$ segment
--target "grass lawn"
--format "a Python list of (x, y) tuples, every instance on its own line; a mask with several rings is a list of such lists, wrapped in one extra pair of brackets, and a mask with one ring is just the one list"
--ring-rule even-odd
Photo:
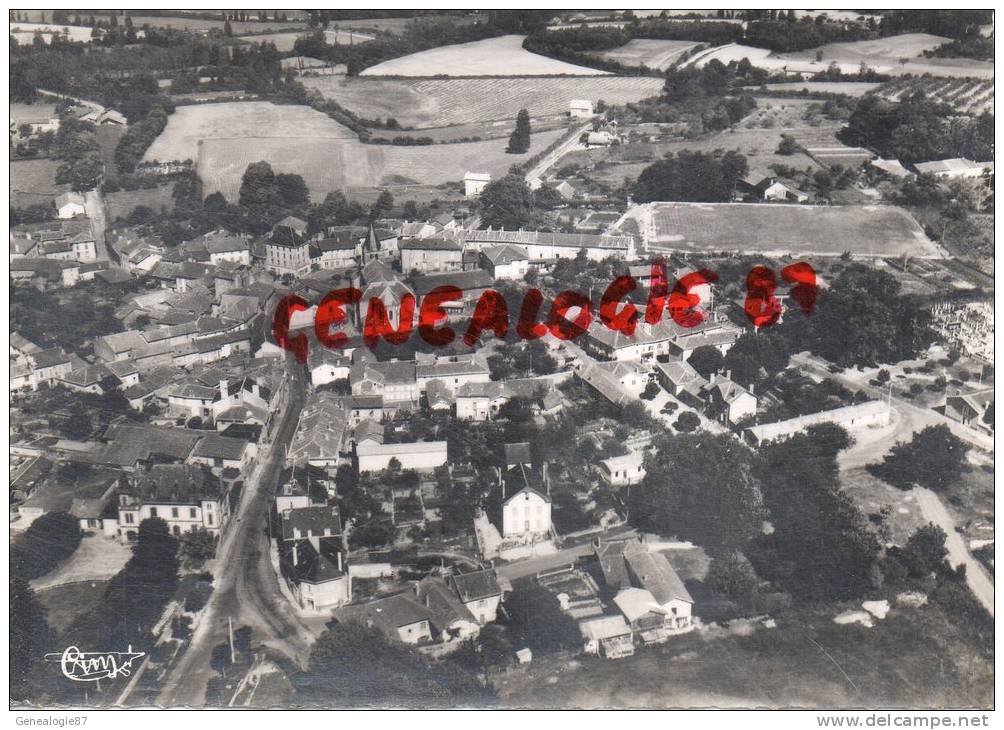
[(129, 191), (122, 191), (106, 194), (104, 198), (109, 221), (114, 221), (119, 218), (126, 218), (138, 205), (146, 206), (159, 213), (163, 207), (172, 211), (174, 207), (173, 191), (174, 183), (169, 183), (152, 188)]
[(884, 508), (889, 508), (889, 515), (885, 522), (885, 533), (880, 540), (902, 546), (915, 530), (926, 523), (919, 507), (914, 498), (909, 492), (898, 489), (871, 475), (863, 468), (856, 468), (841, 472), (840, 477), (842, 490), (852, 498), (857, 506), (866, 517), (878, 513)]
[(95, 580), (64, 584), (37, 592), (37, 597), (47, 611), (47, 619), (50, 625), (58, 631), (63, 631), (70, 625), (75, 618), (85, 613), (97, 605), (103, 594), (107, 584), (106, 580)]
[(10, 206), (25, 208), (31, 205), (41, 204), (46, 205), (54, 201), (56, 197), (70, 190), (69, 185), (57, 185), (54, 180), (59, 164), (56, 160), (40, 159), (11, 161), (9, 165), (10, 175)]
[(823, 610), (795, 610), (777, 618), (777, 629), (757, 628), (747, 636), (725, 631), (707, 631), (672, 638), (660, 647), (639, 649), (633, 657), (614, 661), (584, 657), (571, 660), (537, 656), (525, 671), (496, 680), (504, 707), (622, 707), (639, 708), (702, 707), (807, 707), (903, 706), (932, 707), (988, 706), (993, 703), (993, 665), (976, 651), (937, 605), (917, 609), (895, 609), (871, 630), (857, 625), (837, 626), (831, 618), (849, 605)]

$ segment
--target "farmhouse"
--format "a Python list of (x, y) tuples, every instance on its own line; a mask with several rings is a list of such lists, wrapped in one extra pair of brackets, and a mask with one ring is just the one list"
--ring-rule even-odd
[(594, 107), (592, 101), (585, 99), (572, 99), (569, 105), (569, 115), (573, 118), (590, 118), (594, 116)]
[(474, 616), (480, 625), (496, 621), (498, 607), (502, 597), (502, 590), (499, 585), (495, 571), (489, 568), (484, 570), (455, 574), (448, 579), (448, 583), (456, 593), (464, 607)]
[(334, 612), (334, 617), (339, 623), (348, 622), (377, 628), (391, 641), (414, 645), (432, 641), (431, 624), (434, 615), (431, 610), (413, 598), (410, 592), (390, 596), (366, 603), (342, 607)]
[(465, 191), (465, 197), (477, 197), (491, 181), (491, 175), (487, 173), (472, 172), (468, 171), (464, 176), (463, 180)]
[(780, 440), (801, 432), (811, 426), (826, 423), (834, 423), (850, 430), (885, 425), (889, 423), (891, 411), (889, 405), (884, 401), (870, 401), (863, 403), (839, 408), (789, 419), (783, 421), (749, 427), (744, 430), (744, 437), (753, 445), (760, 445), (768, 442)]

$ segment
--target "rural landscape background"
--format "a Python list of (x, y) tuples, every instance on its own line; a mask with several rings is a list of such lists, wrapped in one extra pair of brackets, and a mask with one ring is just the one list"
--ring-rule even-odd
[[(450, 10), (10, 10), (11, 706), (651, 708), (695, 707), (982, 708), (994, 706), (994, 12), (979, 10)], [(65, 649), (142, 652), (129, 678), (73, 683), (49, 660)], [(446, 288), (454, 292), (432, 337), (403, 313)], [(345, 346), (331, 347), (330, 291), (356, 291), (337, 324)], [(623, 279), (615, 313), (637, 312), (627, 328), (600, 304)], [(529, 335), (516, 321), (536, 295), (542, 305)], [(699, 322), (681, 320), (678, 296)]]

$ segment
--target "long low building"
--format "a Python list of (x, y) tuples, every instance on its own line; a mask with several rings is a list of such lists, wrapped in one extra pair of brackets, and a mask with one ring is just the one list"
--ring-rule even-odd
[(777, 422), (749, 427), (743, 432), (747, 441), (754, 445), (758, 445), (787, 438), (815, 425), (826, 423), (833, 423), (851, 430), (867, 427), (888, 425), (891, 413), (889, 405), (884, 401), (869, 401), (863, 403), (801, 416)]
[(519, 230), (515, 231), (495, 230), (490, 228), (486, 230), (472, 230), (465, 235), (466, 247), (478, 250), (506, 244), (513, 244), (524, 248), (531, 262), (575, 258), (580, 250), (584, 250), (589, 259), (599, 261), (612, 256), (622, 259), (635, 259), (635, 238), (625, 235), (608, 235), (559, 233)]
[(392, 460), (396, 460), (402, 469), (413, 469), (417, 471), (431, 471), (447, 463), (447, 441), (396, 443), (385, 444), (367, 441), (357, 445), (358, 468), (360, 473), (380, 471), (388, 469)]

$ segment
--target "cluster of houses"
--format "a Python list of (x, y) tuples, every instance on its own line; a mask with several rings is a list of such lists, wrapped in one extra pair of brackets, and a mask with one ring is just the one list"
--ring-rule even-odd
[(97, 240), (91, 220), (85, 215), (83, 195), (69, 192), (58, 199), (59, 216), (56, 220), (33, 224), (22, 224), (11, 229), (9, 256), (11, 279), (15, 284), (30, 284), (40, 289), (71, 287), (82, 281), (92, 280), (96, 274), (109, 268), (108, 262), (97, 260)]

